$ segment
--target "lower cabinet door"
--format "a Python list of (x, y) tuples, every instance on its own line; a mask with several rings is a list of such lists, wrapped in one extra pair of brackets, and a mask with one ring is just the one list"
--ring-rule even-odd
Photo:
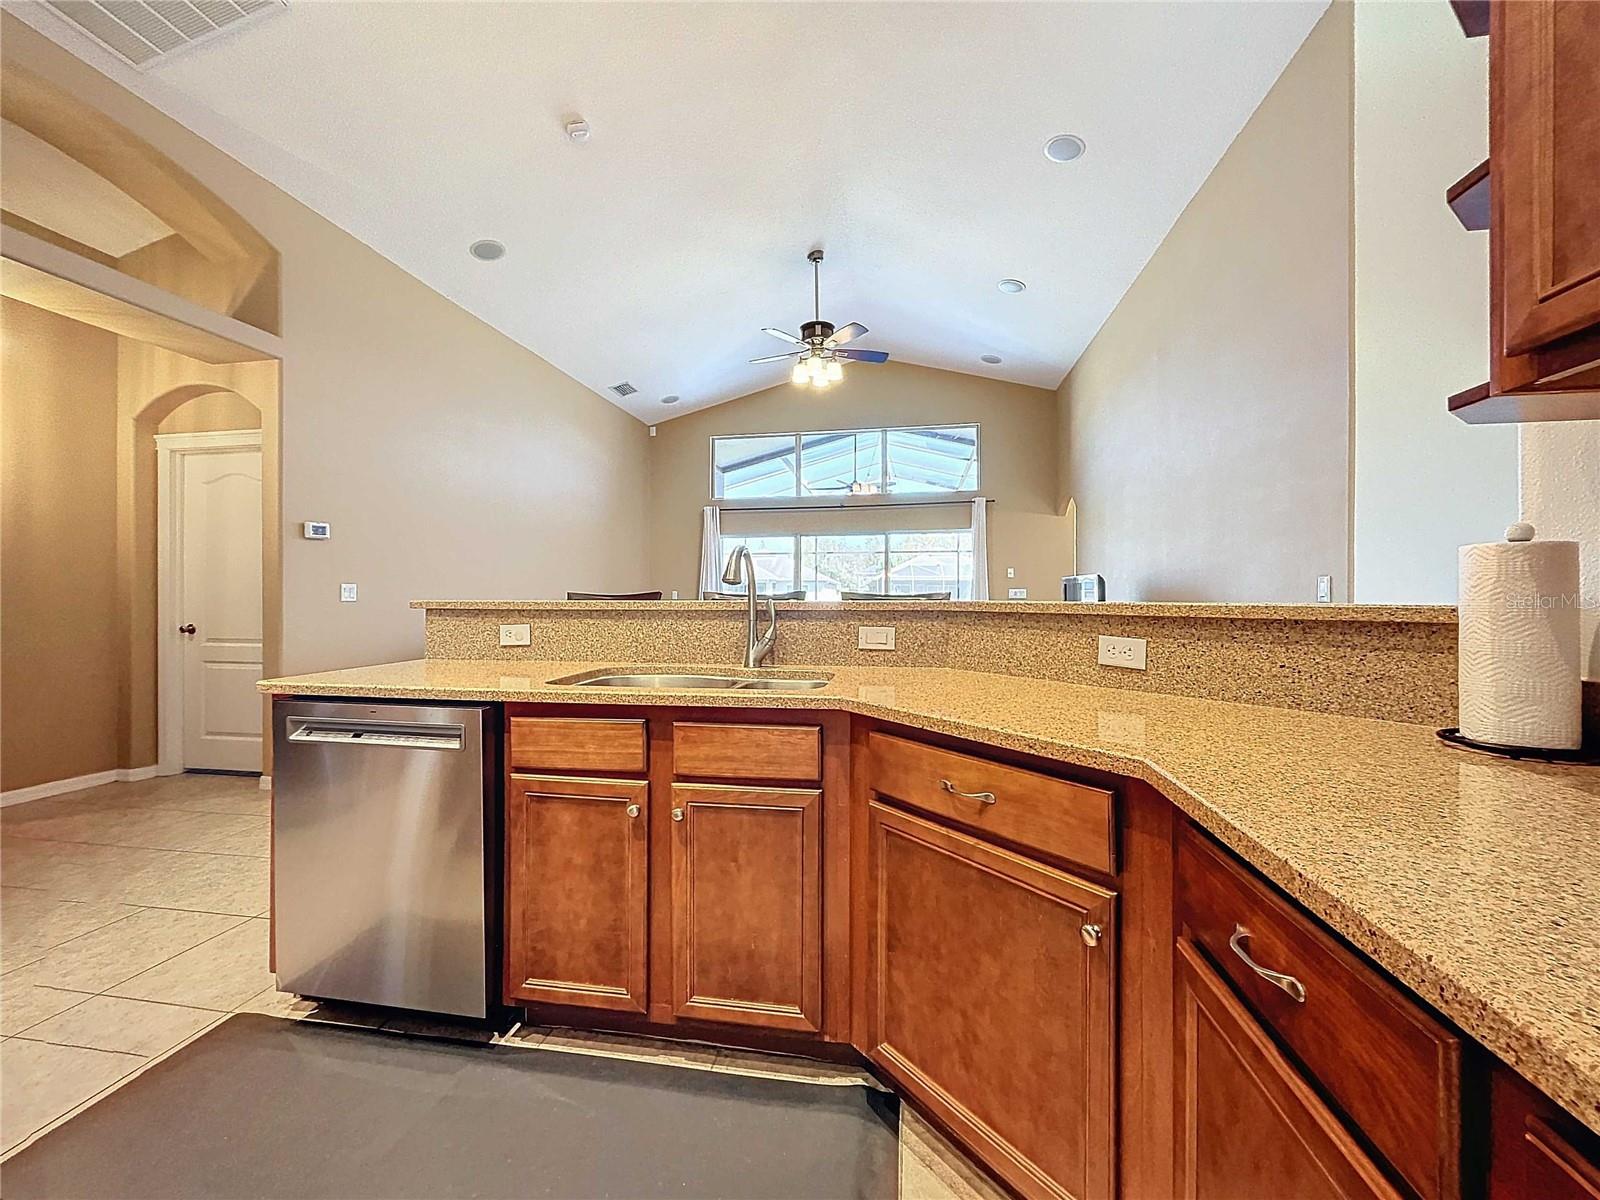
[(644, 782), (512, 774), (508, 778), (505, 809), (506, 845), (506, 990), (508, 1003), (542, 1002), (632, 1012), (646, 1012), (648, 881), (648, 785)]
[(1024, 1197), (1101, 1200), (1114, 1194), (1114, 1068), (1115, 894), (1099, 886), (873, 801), (869, 805), (867, 1044), (869, 1054), (920, 1105), (952, 1129), (1006, 1182)]
[(1399, 1195), (1192, 943), (1182, 938), (1177, 945), (1177, 1011), (1178, 1169), (1179, 1194), (1189, 1200), (1238, 1200), (1242, 1197), (1276, 1197), (1285, 1200), (1399, 1200)]
[(807, 1032), (820, 1029), (822, 985), (821, 868), (821, 791), (806, 789), (744, 787), (676, 783), (671, 792), (674, 1011), (677, 1016)]

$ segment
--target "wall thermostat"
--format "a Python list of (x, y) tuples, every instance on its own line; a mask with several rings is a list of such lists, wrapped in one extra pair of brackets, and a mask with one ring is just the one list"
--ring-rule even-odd
[(319, 540), (325, 540), (331, 538), (331, 528), (329, 522), (307, 521), (303, 523), (303, 535), (306, 539)]

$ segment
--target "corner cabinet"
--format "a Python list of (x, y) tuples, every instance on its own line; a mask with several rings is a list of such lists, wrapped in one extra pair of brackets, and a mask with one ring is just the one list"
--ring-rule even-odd
[[(864, 901), (865, 1025), (857, 1047), (1022, 1197), (1101, 1200), (1115, 1195), (1117, 896), (1110, 888), (904, 809), (923, 794), (966, 803), (972, 820), (1013, 821), (1038, 801), (1039, 787), (1073, 788), (1071, 784), (953, 752), (885, 739), (870, 768), (873, 785), (866, 801), (867, 883)], [(1088, 789), (1095, 809), (1106, 794)]]

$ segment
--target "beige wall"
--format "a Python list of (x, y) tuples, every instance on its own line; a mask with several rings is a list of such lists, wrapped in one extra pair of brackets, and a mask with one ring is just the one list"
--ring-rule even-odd
[(1520, 427), (1520, 518), (1536, 525), (1538, 537), (1580, 542), (1580, 592), (1575, 601), (1580, 605), (1582, 648), (1579, 671), (1585, 679), (1600, 681), (1600, 421), (1533, 423)]
[(1356, 601), (1367, 603), (1455, 603), (1459, 544), (1499, 539), (1517, 507), (1517, 436), (1514, 427), (1468, 425), (1447, 413), (1446, 397), (1485, 380), (1488, 369), (1488, 234), (1464, 230), (1442, 200), (1443, 188), (1487, 156), (1487, 39), (1464, 39), (1448, 4), (1361, 3), (1355, 6), (1355, 358), (1353, 546)]
[(1351, 190), (1351, 42), (1349, 6), (1338, 4), (1319, 22), (1061, 386), (1063, 479), (1077, 506), (1078, 570), (1104, 574), (1111, 600), (1313, 602), (1317, 575), (1333, 575), (1335, 601), (1347, 598)]
[[(610, 590), (634, 584), (644, 571), (645, 429), (641, 424), (472, 316), (187, 130), (5, 14), (3, 51), (102, 110), (177, 162), (258, 230), (281, 253), (283, 362), (281, 427), (282, 653), (277, 669), (288, 672), (404, 658), (422, 652), (422, 617), (407, 605), (418, 596), (501, 595), (557, 596), (570, 586)], [(332, 522), (333, 540), (309, 543), (298, 536), (300, 523), (310, 518)], [(340, 603), (339, 583), (359, 584), (360, 602)], [(462, 249), (479, 230), (461, 229)]]
[(118, 765), (119, 666), (116, 573), (116, 336), (5, 298), (0, 315), (0, 623), (0, 788), (8, 790), (109, 770)]
[[(991, 595), (1004, 598), (1008, 586), (1027, 587), (1030, 598), (1059, 598), (1060, 577), (1071, 570), (1070, 529), (1058, 512), (1054, 454), (1055, 396), (1046, 390), (906, 364), (848, 366), (846, 381), (819, 393), (784, 382), (774, 387), (661, 424), (650, 446), (650, 585), (689, 598), (697, 594), (701, 510), (709, 500), (710, 437), (723, 434), (845, 429), (925, 424), (979, 423), (981, 491), (996, 502), (989, 509)], [(724, 534), (771, 531), (844, 532), (874, 528), (967, 528), (971, 517), (965, 504), (879, 510), (731, 513), (723, 515)], [(1007, 566), (1016, 567), (1015, 580), (1004, 577)]]
[(155, 429), (158, 434), (181, 433), (193, 433), (260, 428), (262, 421), (261, 412), (245, 398), (231, 392), (217, 392), (196, 397), (183, 404), (161, 420)]

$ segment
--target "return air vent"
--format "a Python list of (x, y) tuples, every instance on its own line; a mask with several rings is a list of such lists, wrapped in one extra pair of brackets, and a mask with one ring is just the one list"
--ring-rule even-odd
[(128, 63), (141, 69), (150, 67), (174, 53), (211, 40), (228, 31), (286, 8), (289, 0), (48, 0), (50, 7)]
[(610, 390), (619, 397), (626, 397), (635, 394), (638, 390), (635, 386), (625, 381), (611, 386)]

